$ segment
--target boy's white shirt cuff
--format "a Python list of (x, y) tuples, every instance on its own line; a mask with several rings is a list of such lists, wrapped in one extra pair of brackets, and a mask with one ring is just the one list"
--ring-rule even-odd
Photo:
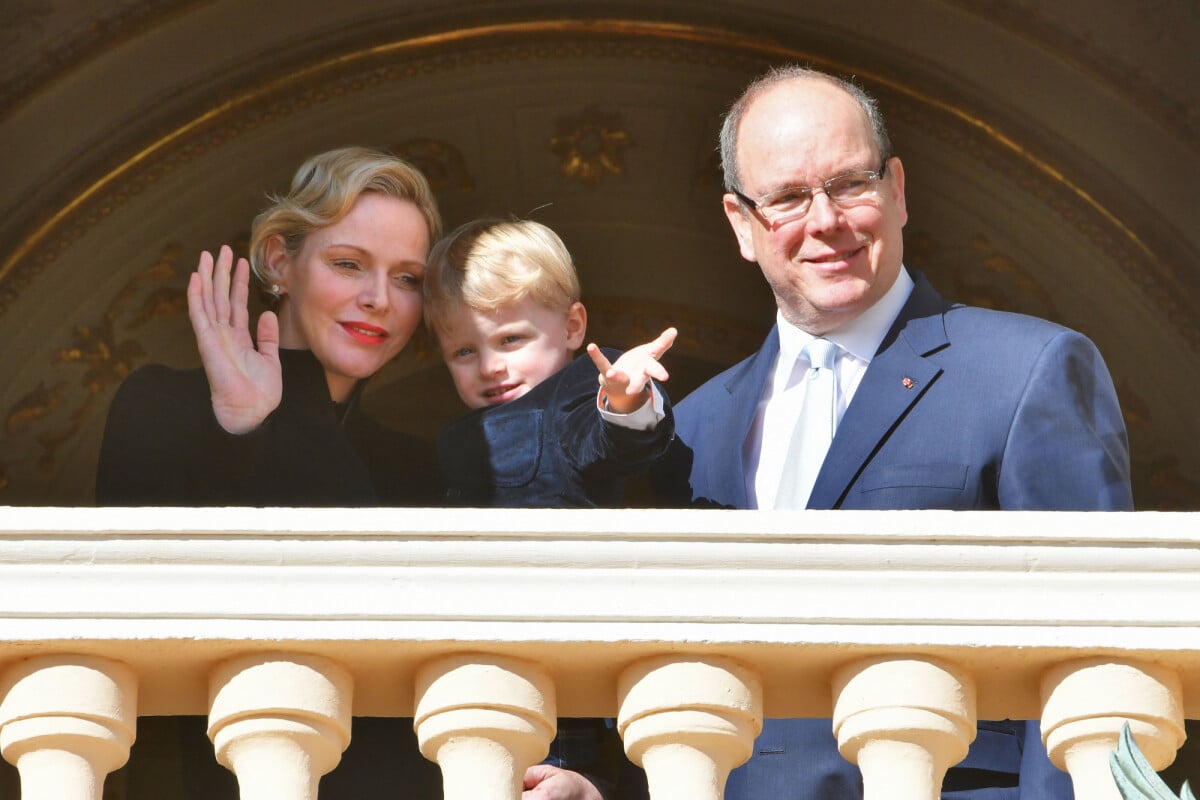
[(638, 430), (653, 430), (665, 416), (664, 400), (662, 395), (655, 383), (651, 380), (651, 398), (639, 408), (628, 414), (618, 414), (605, 408), (603, 402), (603, 389), (597, 390), (597, 407), (603, 419), (617, 426)]

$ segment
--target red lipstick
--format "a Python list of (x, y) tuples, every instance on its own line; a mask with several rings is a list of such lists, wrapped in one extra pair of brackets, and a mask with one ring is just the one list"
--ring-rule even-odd
[(339, 323), (343, 329), (350, 337), (363, 344), (370, 345), (381, 345), (387, 340), (388, 334), (385, 329), (363, 322), (352, 321)]

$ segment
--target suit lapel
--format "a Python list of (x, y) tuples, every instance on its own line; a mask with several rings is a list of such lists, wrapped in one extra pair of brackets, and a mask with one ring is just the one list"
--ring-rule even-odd
[(948, 345), (943, 316), (948, 306), (921, 274), (913, 272), (915, 288), (870, 364), (841, 422), (810, 497), (808, 508), (834, 508), (840, 505), (846, 493), (870, 459), (909, 409), (917, 402), (941, 373), (941, 368), (925, 357)]
[(778, 329), (773, 326), (759, 351), (744, 363), (742, 369), (735, 370), (725, 379), (724, 386), (729, 402), (724, 414), (713, 414), (711, 418), (720, 432), (714, 436), (713, 456), (708, 463), (710, 487), (725, 486), (732, 498), (731, 505), (736, 508), (747, 508), (747, 502), (743, 452), (743, 447), (756, 412), (768, 374), (775, 362), (779, 349)]

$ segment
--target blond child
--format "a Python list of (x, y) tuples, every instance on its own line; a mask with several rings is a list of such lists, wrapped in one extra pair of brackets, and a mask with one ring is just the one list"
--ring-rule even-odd
[(484, 220), (464, 224), (436, 245), (430, 255), (425, 278), (425, 317), (445, 360), (459, 396), (473, 412), (445, 427), (439, 438), (439, 457), (449, 502), (460, 505), (524, 507), (607, 507), (621, 502), (625, 478), (645, 468), (663, 452), (674, 431), (666, 397), (654, 383), (669, 378), (659, 359), (674, 342), (676, 331), (669, 328), (653, 341), (618, 355), (589, 343), (586, 357), (572, 358), (586, 335), (586, 313), (572, 259), (559, 237), (546, 226), (527, 220)]

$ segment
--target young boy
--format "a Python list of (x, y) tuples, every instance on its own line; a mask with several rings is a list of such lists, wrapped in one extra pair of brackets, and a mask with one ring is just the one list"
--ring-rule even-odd
[[(671, 327), (653, 341), (619, 355), (588, 344), (588, 357), (572, 358), (585, 339), (586, 314), (571, 257), (559, 237), (539, 222), (483, 219), (461, 226), (433, 247), (425, 273), (425, 319), (442, 352), (461, 400), (474, 411), (444, 428), (439, 437), (438, 453), (448, 500), (455, 505), (502, 507), (583, 507), (616, 505), (621, 501), (625, 477), (645, 468), (662, 453), (673, 435), (673, 420), (665, 397), (651, 382), (669, 378), (658, 360), (673, 344), (677, 332)], [(547, 760), (526, 773), (524, 788), (556, 785), (559, 791), (580, 790), (580, 779), (594, 787), (612, 787), (623, 759), (614, 731), (601, 719), (563, 719)]]
[(572, 358), (584, 341), (587, 319), (573, 262), (560, 238), (544, 225), (530, 221), (484, 220), (464, 224), (436, 245), (430, 255), (425, 276), (425, 319), (440, 348), (460, 397), (473, 412), (445, 427), (439, 437), (439, 458), (449, 501), (456, 505), (502, 507), (586, 507), (615, 505), (621, 501), (625, 477), (645, 468), (664, 451), (674, 431), (666, 398), (652, 383), (669, 378), (658, 360), (671, 346), (677, 334), (673, 328), (616, 358), (589, 343), (586, 357)]

